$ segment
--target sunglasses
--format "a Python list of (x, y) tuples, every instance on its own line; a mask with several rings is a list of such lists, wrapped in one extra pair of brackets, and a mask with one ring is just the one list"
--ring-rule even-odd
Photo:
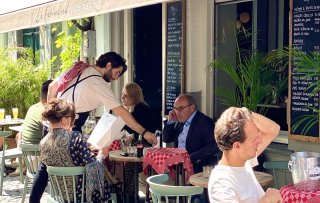
[(190, 104), (186, 106), (173, 107), (173, 110), (180, 112), (181, 112), (186, 108), (192, 105), (193, 104)]

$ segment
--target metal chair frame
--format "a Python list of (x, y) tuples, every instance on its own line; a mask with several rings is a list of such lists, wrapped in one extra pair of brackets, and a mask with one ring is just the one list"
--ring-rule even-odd
[(193, 195), (202, 194), (204, 189), (202, 187), (194, 186), (174, 186), (162, 184), (163, 182), (167, 181), (169, 177), (168, 176), (167, 174), (162, 174), (158, 175), (155, 175), (147, 178), (147, 181), (150, 186), (150, 188), (149, 188), (152, 198), (152, 202), (157, 203), (161, 203), (161, 197), (165, 198), (166, 203), (169, 203), (169, 197), (175, 197), (175, 203), (179, 203), (180, 196), (181, 197), (187, 197), (187, 202), (190, 203)]
[(283, 171), (285, 174), (285, 184), (288, 184), (288, 179), (287, 175), (286, 175), (289, 170), (288, 167), (288, 161), (268, 161), (263, 163), (263, 167), (266, 169), (272, 170), (272, 174), (274, 178), (276, 188), (278, 189), (280, 188), (279, 181), (277, 175), (277, 171)]
[(27, 171), (25, 180), (24, 184), (24, 188), (21, 203), (23, 203), (24, 202), (28, 187), (29, 179), (33, 179), (37, 172), (39, 164), (40, 164), (40, 156), (39, 145), (37, 144), (21, 144), (20, 148), (23, 154), (23, 158), (26, 165)]
[[(77, 177), (81, 175), (83, 176), (82, 185), (81, 203), (84, 203), (85, 188), (86, 176), (86, 170), (84, 166), (68, 167), (59, 167), (47, 166), (47, 170), (49, 177), (51, 188), (51, 195), (49, 199), (48, 198), (48, 202), (63, 203), (67, 202), (69, 203), (74, 202), (78, 202), (78, 199), (76, 195), (76, 181)], [(67, 185), (67, 180), (72, 181), (73, 197), (72, 199), (69, 193), (68, 194)], [(110, 200), (114, 203), (116, 203), (116, 197), (115, 193), (111, 193), (111, 197), (108, 199)], [(62, 180), (63, 184), (61, 186), (61, 182)], [(68, 198), (66, 200), (64, 196)]]
[(5, 160), (8, 159), (18, 158), (19, 170), (20, 178), (20, 182), (23, 183), (23, 179), (22, 166), (22, 162), (21, 158), (22, 156), (22, 152), (19, 148), (7, 149), (6, 148), (6, 138), (7, 138), (12, 135), (12, 131), (0, 131), (0, 137), (2, 137), (3, 141), (3, 150), (4, 151), (0, 152), (1, 165), (0, 180), (0, 195), (2, 195), (3, 189), (3, 182), (5, 170)]

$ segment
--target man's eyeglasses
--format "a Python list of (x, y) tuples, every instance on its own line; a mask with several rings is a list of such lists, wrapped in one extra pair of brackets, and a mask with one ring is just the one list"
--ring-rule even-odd
[(193, 104), (190, 104), (186, 106), (173, 107), (173, 110), (180, 112), (181, 112), (186, 108), (192, 105)]

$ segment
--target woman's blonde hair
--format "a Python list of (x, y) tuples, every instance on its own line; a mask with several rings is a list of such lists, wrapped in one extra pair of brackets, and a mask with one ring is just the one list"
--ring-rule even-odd
[(133, 111), (135, 105), (136, 105), (141, 102), (144, 102), (144, 97), (142, 91), (142, 90), (138, 84), (134, 83), (127, 83), (124, 87), (125, 90), (128, 97), (130, 97), (132, 100), (134, 105), (131, 107), (129, 107), (130, 111)]

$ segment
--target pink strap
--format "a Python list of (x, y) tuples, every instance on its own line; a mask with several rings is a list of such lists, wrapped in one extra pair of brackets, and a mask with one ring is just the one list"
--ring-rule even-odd
[(69, 82), (72, 80), (80, 73), (85, 69), (91, 65), (81, 61), (77, 61), (73, 66), (64, 76), (61, 81), (58, 82), (58, 85), (57, 92), (63, 92), (67, 87)]

